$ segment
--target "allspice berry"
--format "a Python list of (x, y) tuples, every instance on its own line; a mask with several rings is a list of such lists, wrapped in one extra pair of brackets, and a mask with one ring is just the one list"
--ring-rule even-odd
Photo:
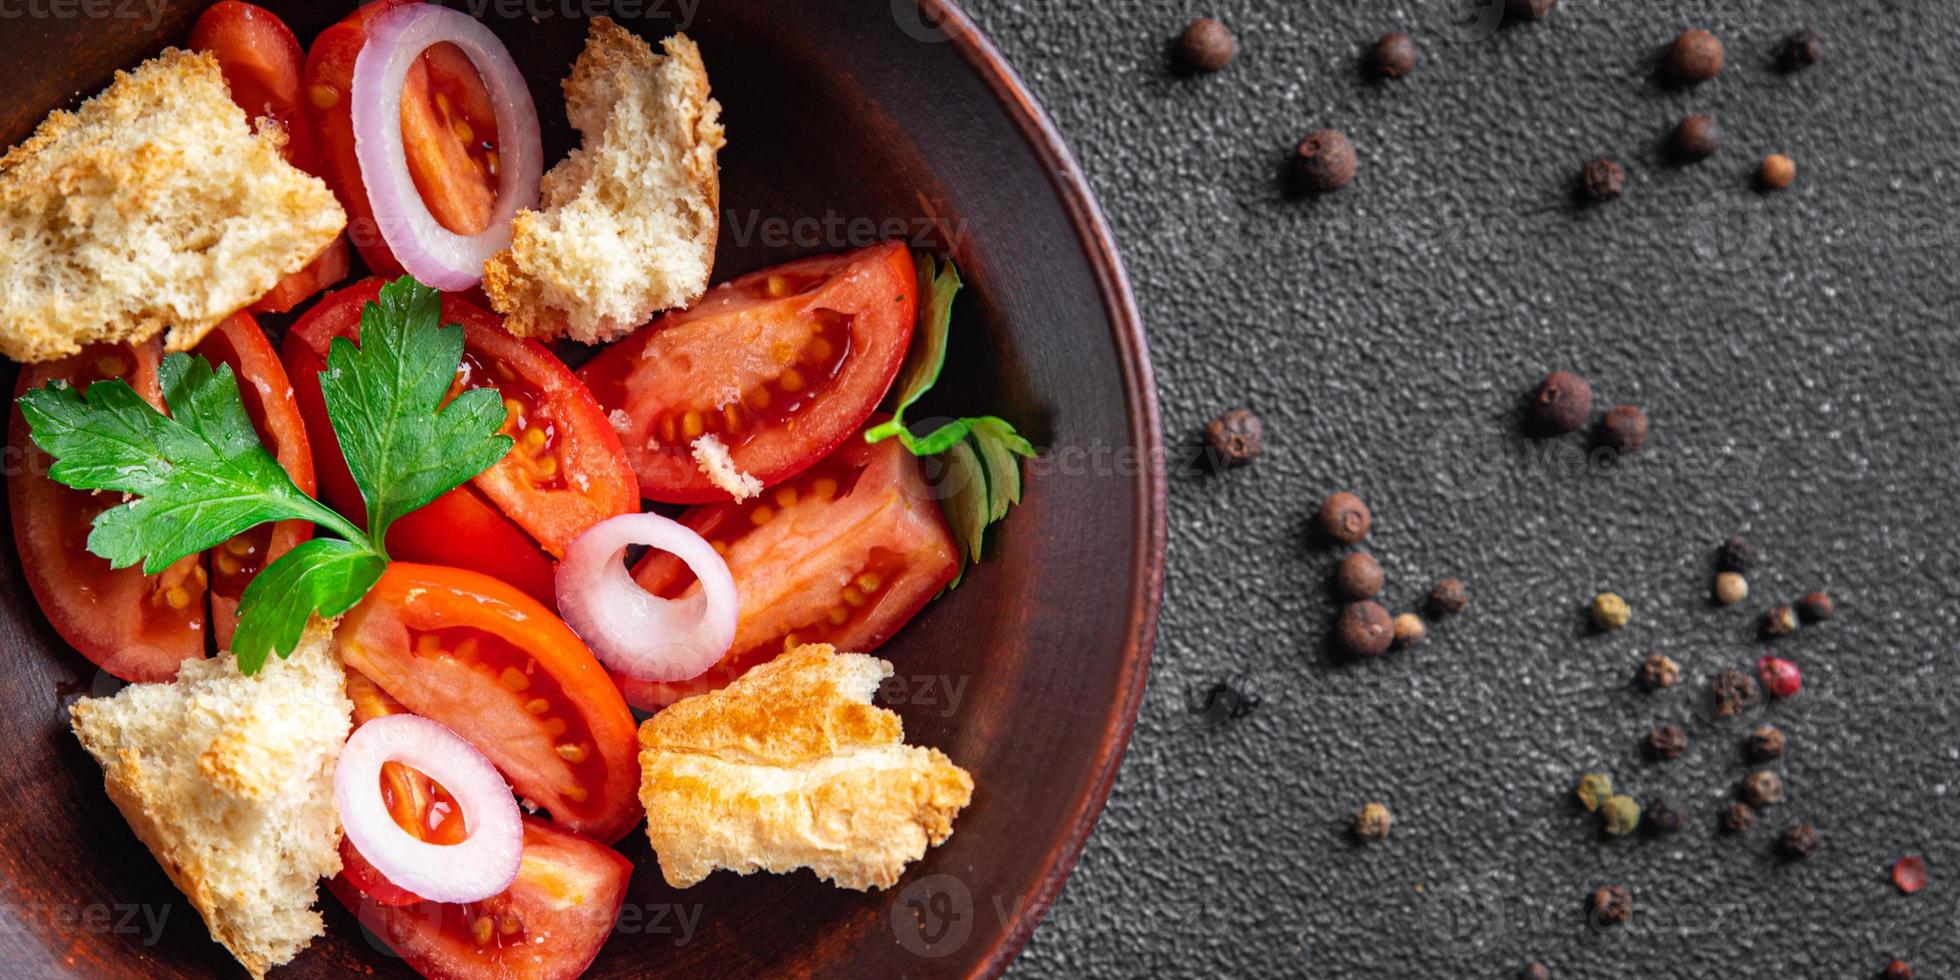
[(1719, 150), (1721, 139), (1720, 129), (1713, 115), (1695, 114), (1684, 118), (1675, 129), (1671, 146), (1676, 157), (1681, 160), (1696, 161), (1708, 158)]
[(1824, 42), (1822, 37), (1814, 28), (1804, 27), (1795, 32), (1786, 39), (1781, 59), (1783, 67), (1788, 71), (1794, 71), (1813, 66), (1821, 62), (1824, 56)]
[(1780, 776), (1767, 769), (1748, 774), (1742, 781), (1739, 792), (1742, 801), (1759, 810), (1782, 802), (1784, 795), (1784, 786)]
[(1609, 202), (1622, 197), (1625, 191), (1626, 175), (1624, 168), (1614, 160), (1599, 157), (1585, 166), (1581, 176), (1581, 184), (1588, 198), (1597, 203)]
[(1355, 494), (1343, 491), (1334, 493), (1324, 499), (1318, 513), (1318, 518), (1321, 529), (1330, 540), (1337, 543), (1351, 545), (1359, 543), (1367, 536), (1371, 525), (1371, 514), (1365, 503)]
[(1689, 29), (1677, 36), (1670, 49), (1669, 64), (1674, 80), (1684, 84), (1699, 84), (1713, 79), (1722, 71), (1725, 61), (1724, 47), (1716, 36), (1704, 29)]
[(1750, 761), (1759, 763), (1771, 761), (1781, 757), (1785, 754), (1787, 742), (1785, 734), (1773, 725), (1759, 725), (1749, 733), (1745, 741), (1745, 752)]
[(1640, 451), (1647, 441), (1649, 426), (1647, 417), (1640, 408), (1630, 405), (1618, 405), (1606, 412), (1600, 423), (1599, 440), (1601, 445), (1621, 454), (1630, 454)]
[(1582, 377), (1569, 371), (1558, 371), (1547, 376), (1541, 383), (1531, 400), (1529, 414), (1532, 425), (1539, 433), (1554, 435), (1573, 432), (1582, 427), (1590, 415), (1593, 399), (1592, 386)]
[(1237, 467), (1252, 463), (1263, 451), (1263, 425), (1258, 416), (1248, 410), (1234, 409), (1222, 414), (1207, 424), (1205, 431), (1206, 440), (1216, 459), (1225, 466)]
[(1466, 585), (1459, 579), (1452, 577), (1439, 580), (1432, 589), (1429, 595), (1427, 604), (1432, 614), (1441, 617), (1458, 615), (1466, 609), (1469, 601)]
[(1627, 625), (1631, 617), (1630, 608), (1624, 599), (1613, 593), (1603, 592), (1595, 597), (1590, 608), (1593, 622), (1601, 630), (1617, 630)]
[(1773, 154), (1763, 159), (1758, 177), (1760, 184), (1765, 190), (1782, 190), (1791, 187), (1796, 177), (1796, 166), (1792, 158), (1783, 154)]
[(1392, 824), (1392, 814), (1386, 806), (1377, 802), (1369, 802), (1356, 815), (1354, 822), (1354, 834), (1359, 840), (1369, 843), (1376, 843), (1384, 840), (1389, 836)]
[(1642, 686), (1649, 690), (1658, 690), (1671, 687), (1678, 681), (1680, 671), (1677, 663), (1664, 654), (1654, 653), (1648, 657), (1641, 667), (1639, 677)]
[(1231, 31), (1221, 22), (1212, 18), (1201, 18), (1190, 23), (1178, 37), (1177, 56), (1180, 66), (1190, 71), (1217, 72), (1226, 67), (1236, 55), (1236, 40)]
[(1340, 190), (1348, 186), (1356, 175), (1357, 161), (1356, 151), (1344, 133), (1332, 129), (1320, 129), (1307, 134), (1297, 146), (1294, 161), (1295, 172), (1307, 188), (1318, 193), (1326, 193)]
[(1370, 54), (1370, 63), (1375, 73), (1388, 78), (1400, 78), (1412, 71), (1417, 63), (1417, 50), (1412, 37), (1406, 32), (1397, 31), (1388, 34), (1379, 39)]
[(1395, 617), (1393, 623), (1394, 645), (1401, 648), (1413, 647), (1423, 641), (1426, 634), (1426, 627), (1421, 617), (1413, 613), (1402, 613)]
[(1797, 612), (1805, 622), (1816, 623), (1832, 620), (1835, 611), (1834, 602), (1828, 594), (1820, 591), (1808, 594), (1800, 601)]
[(1337, 592), (1343, 597), (1350, 600), (1371, 599), (1379, 593), (1384, 583), (1384, 574), (1378, 562), (1373, 556), (1363, 552), (1357, 552), (1348, 555), (1341, 560), (1337, 567), (1334, 581)]
[(1394, 639), (1394, 627), (1390, 616), (1382, 606), (1371, 601), (1351, 603), (1340, 614), (1336, 623), (1336, 635), (1340, 647), (1350, 655), (1361, 658), (1375, 658), (1387, 651)]
[(1734, 572), (1720, 572), (1715, 578), (1713, 596), (1716, 602), (1724, 606), (1736, 604), (1748, 596), (1748, 584), (1742, 575)]

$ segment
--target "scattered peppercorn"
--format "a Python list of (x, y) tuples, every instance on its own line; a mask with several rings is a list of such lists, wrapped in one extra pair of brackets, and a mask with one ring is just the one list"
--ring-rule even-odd
[(1761, 558), (1760, 550), (1754, 545), (1740, 536), (1732, 536), (1721, 547), (1717, 556), (1721, 570), (1744, 574), (1748, 573)]
[(1656, 653), (1649, 656), (1640, 669), (1640, 683), (1649, 690), (1658, 690), (1670, 687), (1677, 683), (1679, 676), (1679, 667), (1672, 659), (1663, 654)]
[(1513, 19), (1534, 21), (1544, 18), (1556, 6), (1557, 0), (1507, 0), (1507, 12)]
[(1617, 630), (1627, 625), (1631, 617), (1630, 608), (1624, 599), (1613, 593), (1604, 592), (1597, 595), (1591, 605), (1591, 614), (1593, 622), (1601, 630)]
[(1379, 593), (1384, 583), (1384, 574), (1375, 557), (1364, 552), (1355, 552), (1344, 557), (1337, 566), (1334, 582), (1337, 591), (1345, 598), (1356, 601), (1373, 598)]
[(1741, 784), (1740, 794), (1744, 802), (1757, 809), (1765, 808), (1782, 802), (1784, 795), (1784, 786), (1780, 777), (1774, 772), (1767, 770), (1760, 770), (1745, 777)]
[(1783, 658), (1766, 655), (1758, 659), (1757, 668), (1758, 678), (1764, 690), (1772, 697), (1780, 700), (1792, 697), (1801, 691), (1802, 683), (1801, 672), (1795, 663)]
[(1433, 615), (1440, 616), (1452, 616), (1462, 613), (1467, 607), (1469, 600), (1466, 586), (1460, 579), (1450, 577), (1438, 581), (1431, 590), (1428, 599), (1428, 605)]
[(1318, 513), (1319, 524), (1329, 539), (1340, 544), (1357, 544), (1367, 536), (1371, 523), (1371, 514), (1365, 503), (1355, 494), (1343, 491), (1334, 493), (1324, 499)]
[(1309, 133), (1298, 143), (1295, 159), (1295, 170), (1308, 188), (1319, 193), (1338, 191), (1351, 183), (1356, 173), (1357, 163), (1356, 152), (1347, 137), (1340, 130), (1322, 129)]
[(1212, 18), (1201, 18), (1190, 23), (1179, 36), (1177, 47), (1178, 59), (1181, 66), (1189, 70), (1205, 72), (1217, 72), (1226, 67), (1236, 55), (1236, 41), (1234, 35), (1222, 22)]
[(1748, 594), (1748, 584), (1743, 576), (1734, 572), (1720, 572), (1716, 577), (1713, 591), (1715, 600), (1722, 605), (1732, 605), (1745, 599)]
[(1648, 420), (1643, 411), (1632, 404), (1616, 406), (1605, 413), (1600, 424), (1600, 441), (1602, 445), (1622, 454), (1639, 452), (1644, 446), (1648, 436)]
[(1834, 602), (1828, 594), (1820, 591), (1807, 594), (1798, 604), (1798, 613), (1804, 621), (1812, 623), (1824, 622), (1833, 618), (1835, 610)]
[(1787, 858), (1793, 860), (1802, 860), (1814, 854), (1821, 844), (1820, 833), (1810, 824), (1797, 824), (1786, 829), (1779, 840), (1779, 850)]
[(1724, 49), (1718, 38), (1707, 30), (1690, 28), (1677, 36), (1670, 49), (1669, 63), (1674, 79), (1683, 84), (1699, 84), (1715, 78), (1723, 70), (1725, 59)]
[(1903, 960), (1892, 960), (1886, 967), (1882, 975), (1882, 980), (1914, 980), (1914, 973), (1912, 967)]
[(1594, 891), (1589, 897), (1588, 904), (1594, 920), (1599, 925), (1611, 926), (1624, 924), (1630, 919), (1633, 911), (1631, 894), (1625, 886), (1615, 884), (1602, 887)]
[(1386, 839), (1389, 835), (1392, 823), (1392, 814), (1385, 805), (1377, 802), (1369, 802), (1357, 814), (1354, 821), (1354, 834), (1361, 842), (1376, 843)]
[(1786, 39), (1781, 60), (1786, 70), (1793, 71), (1813, 66), (1820, 62), (1824, 55), (1824, 40), (1817, 31), (1809, 27), (1804, 27), (1796, 31)]
[(1582, 377), (1572, 372), (1558, 371), (1544, 378), (1531, 401), (1530, 414), (1533, 426), (1543, 434), (1561, 434), (1573, 432), (1582, 427), (1590, 415), (1593, 399), (1592, 386)]
[(1755, 826), (1758, 818), (1756, 810), (1744, 802), (1732, 802), (1725, 808), (1722, 821), (1724, 829), (1732, 833), (1745, 833)]
[(1714, 706), (1717, 716), (1725, 718), (1735, 717), (1760, 704), (1761, 695), (1756, 680), (1740, 670), (1729, 668), (1720, 672), (1711, 680), (1710, 689), (1714, 699)]
[(1677, 158), (1691, 161), (1706, 159), (1718, 151), (1721, 141), (1720, 127), (1714, 117), (1706, 114), (1696, 114), (1685, 117), (1677, 126), (1673, 134), (1672, 147)]
[(1392, 619), (1383, 607), (1371, 601), (1354, 602), (1344, 608), (1337, 620), (1336, 633), (1341, 648), (1351, 655), (1362, 658), (1374, 658), (1387, 651), (1394, 636)]
[(1758, 762), (1772, 761), (1783, 756), (1786, 750), (1786, 736), (1777, 728), (1771, 725), (1761, 725), (1752, 730), (1746, 740), (1746, 754), (1751, 761)]
[(1775, 637), (1787, 636), (1795, 631), (1798, 624), (1794, 610), (1789, 605), (1778, 605), (1765, 612), (1762, 624), (1762, 631), (1766, 636)]
[(1627, 795), (1615, 795), (1608, 798), (1601, 806), (1602, 830), (1607, 836), (1622, 837), (1630, 835), (1639, 827), (1642, 811), (1638, 803)]
[(1582, 186), (1588, 198), (1597, 203), (1610, 202), (1624, 196), (1626, 175), (1623, 167), (1615, 161), (1605, 158), (1599, 158), (1587, 164), (1581, 175)]
[(1534, 961), (1523, 968), (1519, 975), (1520, 980), (1550, 980), (1551, 974), (1549, 970), (1544, 964)]
[(1417, 49), (1411, 36), (1407, 32), (1396, 31), (1385, 35), (1379, 39), (1372, 51), (1370, 61), (1375, 72), (1382, 76), (1390, 78), (1400, 78), (1412, 71), (1417, 63)]
[(1645, 825), (1651, 834), (1677, 833), (1686, 827), (1687, 813), (1678, 803), (1668, 797), (1655, 797), (1645, 808)]
[(1676, 759), (1685, 752), (1688, 742), (1686, 733), (1679, 725), (1665, 724), (1651, 730), (1645, 740), (1649, 754), (1655, 758), (1663, 760)]
[(1613, 795), (1611, 776), (1602, 772), (1594, 772), (1581, 775), (1575, 790), (1575, 795), (1580, 804), (1589, 812), (1596, 812), (1605, 801)]
[(1397, 647), (1406, 648), (1415, 646), (1423, 640), (1426, 634), (1426, 628), (1420, 616), (1413, 613), (1404, 613), (1396, 616), (1393, 622), (1394, 643)]
[(1897, 860), (1891, 871), (1891, 878), (1897, 889), (1903, 894), (1912, 895), (1923, 889), (1927, 883), (1926, 865), (1923, 859), (1915, 855), (1908, 855)]
[(1764, 188), (1770, 190), (1782, 190), (1792, 186), (1796, 177), (1796, 166), (1792, 158), (1783, 154), (1772, 154), (1763, 160), (1759, 173), (1759, 181)]
[(1217, 460), (1227, 466), (1240, 466), (1253, 462), (1263, 451), (1263, 426), (1258, 416), (1245, 409), (1233, 409), (1222, 414), (1208, 423), (1205, 430), (1205, 437)]

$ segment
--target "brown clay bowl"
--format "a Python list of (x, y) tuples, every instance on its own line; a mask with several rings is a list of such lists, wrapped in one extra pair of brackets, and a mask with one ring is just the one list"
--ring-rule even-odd
[[(621, 842), (637, 867), (619, 928), (591, 968), (590, 976), (954, 976), (999, 974), (1053, 903), (1102, 807), (1134, 720), (1147, 668), (1161, 583), (1165, 510), (1158, 417), (1145, 343), (1118, 257), (1093, 199), (1053, 128), (988, 42), (945, 0), (620, 2), (581, 0), (571, 8), (608, 14), (654, 40), (682, 26), (703, 46), (731, 140), (723, 158), (723, 230), (716, 278), (893, 233), (956, 259), (970, 285), (959, 301), (947, 377), (920, 415), (995, 412), (1015, 422), (1046, 454), (1028, 467), (1026, 501), (989, 536), (990, 557), (883, 649), (908, 692), (895, 698), (910, 740), (939, 747), (974, 773), (978, 789), (953, 838), (911, 869), (896, 889), (866, 894), (833, 889), (809, 875), (719, 875), (685, 892), (666, 887), (642, 835)], [(0, 562), (0, 743), (9, 747), (0, 762), (0, 975), (159, 977), (241, 975), (103, 795), (99, 772), (68, 731), (65, 711), (73, 698), (113, 686), (60, 640), (38, 612), (10, 547)], [(202, 3), (54, 2), (0, 28), (0, 139), (12, 146), (50, 110), (97, 91), (114, 72), (185, 38)], [(559, 0), (476, 0), (471, 6), (506, 42), (531, 80), (551, 160), (572, 145), (557, 89), (585, 30)], [(409, 974), (322, 890), (329, 933), (277, 975)], [(270, 2), (305, 42), (352, 5)]]

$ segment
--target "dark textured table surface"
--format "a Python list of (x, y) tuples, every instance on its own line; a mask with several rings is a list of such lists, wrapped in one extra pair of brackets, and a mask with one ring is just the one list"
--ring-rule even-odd
[[(1220, 476), (1173, 475), (1167, 592), (1148, 695), (1109, 807), (1065, 892), (1014, 969), (1019, 976), (1508, 977), (1536, 957), (1560, 977), (1869, 977), (1900, 956), (1926, 976), (1960, 976), (1960, 851), (1952, 837), (1960, 786), (1955, 511), (1960, 365), (1960, 208), (1955, 207), (1959, 4), (1902, 0), (1566, 0), (1540, 24), (1480, 31), (1474, 2), (969, 0), (968, 7), (1060, 125), (1110, 215), (1147, 321), (1168, 433), (1186, 441), (1218, 410), (1245, 405), (1265, 417), (1269, 448), (1257, 465)], [(1418, 648), (1355, 667), (1329, 654), (1331, 554), (1306, 534), (1316, 500), (1345, 487), (1369, 500), (1391, 609), (1411, 608), (1440, 575), (1467, 579), (1473, 603)], [(1805, 691), (1739, 722), (1717, 720), (1697, 701), (1711, 672), (1758, 657), (1757, 616), (1816, 587), (1839, 597), (1838, 619), (1773, 644), (1805, 669)], [(1555, 368), (1584, 372), (1604, 405), (1641, 404), (1653, 420), (1649, 450), (1633, 458), (1589, 457), (1583, 435), (1538, 442), (1518, 435), (1518, 399)], [(1689, 828), (1669, 838), (1602, 839), (1570, 794), (1579, 773), (1603, 767), (1639, 798), (1671, 793), (1692, 810)], [(1746, 772), (1741, 734), (1763, 719), (1789, 733), (1788, 799), (1745, 836), (1719, 834), (1716, 817)], [(1345, 192), (1307, 201), (1287, 196), (1281, 166), (1301, 134), (1324, 125), (1346, 130), (1360, 152), (1360, 177)], [(1240, 54), (1222, 74), (1180, 79), (1165, 68), (1168, 41), (1197, 14), (1220, 16), (1238, 34)], [(1728, 70), (1696, 90), (1661, 85), (1654, 70), (1668, 40), (1697, 25), (1727, 42)], [(1708, 598), (1716, 544), (1737, 532), (1766, 553), (1743, 605), (1717, 609)], [(1711, 161), (1674, 167), (1660, 149), (1674, 122), (1692, 110), (1717, 114), (1727, 139)], [(1415, 34), (1423, 60), (1407, 79), (1371, 83), (1356, 67), (1367, 42), (1393, 28)], [(1605, 207), (1574, 203), (1576, 173), (1599, 154), (1627, 165), (1627, 196)], [(1253, 713), (1220, 723), (1187, 707), (1194, 693), (1231, 676), (1260, 701)], [(1799, 75), (1775, 70), (1781, 38), (1807, 23), (1827, 37), (1826, 61)], [(1613, 881), (1632, 889), (1635, 918), (1617, 930), (1588, 925), (1585, 894)], [(1584, 603), (1609, 588), (1631, 601), (1632, 625), (1603, 636), (1584, 628)], [(1642, 656), (1657, 649), (1680, 661), (1687, 683), (1654, 695), (1630, 684)], [(1373, 799), (1395, 811), (1393, 838), (1362, 848), (1345, 834), (1354, 810)], [(1662, 720), (1684, 725), (1691, 748), (1670, 764), (1645, 761), (1639, 739)], [(1797, 186), (1770, 197), (1751, 189), (1756, 161), (1780, 150), (1798, 161)], [(1780, 862), (1774, 837), (1797, 820), (1820, 827), (1823, 847), (1809, 862)], [(1889, 865), (1908, 852), (1926, 856), (1933, 884), (1910, 898), (1891, 887)]]

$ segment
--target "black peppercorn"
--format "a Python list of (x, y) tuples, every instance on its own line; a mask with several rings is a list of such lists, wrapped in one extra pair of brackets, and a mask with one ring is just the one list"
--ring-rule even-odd
[(1760, 704), (1761, 696), (1759, 686), (1755, 678), (1740, 670), (1729, 668), (1720, 672), (1711, 680), (1710, 690), (1714, 700), (1714, 708), (1718, 717), (1727, 718), (1735, 717)]
[(1804, 27), (1796, 31), (1786, 39), (1781, 59), (1785, 70), (1794, 71), (1816, 65), (1824, 58), (1824, 42), (1822, 36), (1815, 30), (1809, 27)]
[(1385, 35), (1378, 40), (1371, 53), (1370, 62), (1374, 71), (1383, 77), (1400, 78), (1412, 71), (1417, 63), (1417, 50), (1412, 37), (1406, 32), (1397, 31)]
[(1816, 623), (1830, 620), (1834, 615), (1834, 602), (1828, 594), (1820, 591), (1808, 594), (1799, 602), (1798, 611), (1804, 622)]
[(1742, 802), (1732, 802), (1724, 809), (1722, 821), (1724, 829), (1732, 833), (1745, 833), (1755, 826), (1758, 818), (1755, 809)]
[(1609, 926), (1622, 925), (1630, 919), (1633, 911), (1632, 900), (1629, 890), (1623, 885), (1605, 885), (1589, 895), (1588, 904), (1595, 924)]
[(1440, 617), (1460, 614), (1466, 609), (1469, 599), (1466, 586), (1461, 580), (1453, 577), (1439, 580), (1432, 589), (1428, 598), (1428, 606), (1432, 614)]
[(1337, 592), (1344, 598), (1355, 601), (1374, 598), (1380, 591), (1384, 582), (1384, 574), (1377, 560), (1367, 553), (1358, 552), (1346, 556), (1338, 563), (1334, 580)]
[(1339, 615), (1336, 625), (1336, 633), (1341, 648), (1351, 655), (1362, 658), (1374, 658), (1387, 651), (1394, 638), (1394, 627), (1389, 613), (1379, 604), (1369, 601), (1350, 603)]
[(1759, 549), (1742, 537), (1734, 536), (1727, 540), (1721, 547), (1718, 557), (1721, 570), (1743, 574), (1749, 572), (1761, 558)]
[(1680, 726), (1672, 724), (1664, 724), (1650, 731), (1646, 740), (1647, 749), (1650, 755), (1657, 759), (1666, 760), (1676, 759), (1685, 752), (1688, 742), (1686, 733)]
[(1236, 54), (1236, 41), (1234, 35), (1224, 24), (1212, 17), (1192, 21), (1180, 34), (1177, 45), (1177, 56), (1181, 67), (1191, 71), (1216, 72), (1226, 67)]
[(1663, 654), (1656, 653), (1649, 656), (1640, 668), (1639, 677), (1641, 685), (1649, 690), (1659, 690), (1673, 686), (1679, 679), (1679, 667), (1672, 659)]
[(1779, 850), (1787, 859), (1800, 860), (1810, 857), (1819, 848), (1821, 841), (1819, 833), (1814, 827), (1808, 824), (1796, 824), (1785, 830), (1779, 840)]
[(1607, 158), (1599, 158), (1587, 164), (1582, 173), (1582, 186), (1588, 198), (1597, 203), (1609, 202), (1624, 196), (1626, 175), (1620, 164)]
[(1690, 161), (1706, 159), (1719, 150), (1721, 139), (1720, 129), (1714, 117), (1702, 113), (1685, 117), (1677, 127), (1673, 135), (1672, 148), (1677, 158)]
[(1357, 165), (1356, 152), (1347, 137), (1338, 130), (1322, 129), (1310, 133), (1298, 143), (1294, 160), (1295, 172), (1308, 189), (1320, 193), (1337, 191), (1349, 185), (1355, 176)]
[(1343, 491), (1334, 493), (1324, 499), (1318, 513), (1319, 524), (1325, 535), (1333, 542), (1350, 545), (1358, 543), (1366, 537), (1371, 525), (1371, 514), (1365, 503), (1355, 494)]
[(1628, 454), (1640, 451), (1644, 446), (1648, 436), (1648, 420), (1643, 411), (1633, 405), (1619, 405), (1606, 412), (1600, 423), (1600, 444), (1621, 454)]
[(1255, 460), (1263, 451), (1263, 424), (1257, 415), (1245, 409), (1233, 409), (1222, 414), (1207, 424), (1205, 431), (1206, 440), (1219, 462), (1227, 466), (1242, 466)]
[(1533, 427), (1542, 434), (1562, 434), (1576, 431), (1584, 425), (1590, 414), (1593, 398), (1592, 388), (1584, 378), (1572, 372), (1560, 371), (1547, 376), (1541, 383), (1530, 402), (1529, 414)]
[(1766, 762), (1782, 757), (1786, 750), (1786, 736), (1777, 728), (1770, 725), (1761, 725), (1752, 730), (1748, 736), (1745, 745), (1747, 758), (1755, 762)]
[(1882, 980), (1914, 980), (1914, 971), (1909, 964), (1901, 960), (1892, 960), (1885, 968), (1881, 975)]
[(1511, 18), (1526, 21), (1534, 21), (1544, 18), (1555, 6), (1558, 0), (1507, 0), (1506, 11)]
[(1743, 801), (1758, 809), (1766, 808), (1781, 802), (1784, 797), (1784, 786), (1782, 780), (1776, 773), (1766, 770), (1762, 770), (1750, 774), (1743, 779), (1739, 792)]
[(1675, 800), (1665, 797), (1657, 797), (1650, 801), (1645, 811), (1645, 825), (1649, 832), (1655, 834), (1677, 833), (1686, 826), (1687, 814)]
[(1715, 78), (1724, 67), (1725, 55), (1721, 42), (1711, 33), (1702, 29), (1690, 29), (1681, 33), (1672, 44), (1669, 53), (1669, 65), (1675, 81), (1685, 84), (1698, 84)]

